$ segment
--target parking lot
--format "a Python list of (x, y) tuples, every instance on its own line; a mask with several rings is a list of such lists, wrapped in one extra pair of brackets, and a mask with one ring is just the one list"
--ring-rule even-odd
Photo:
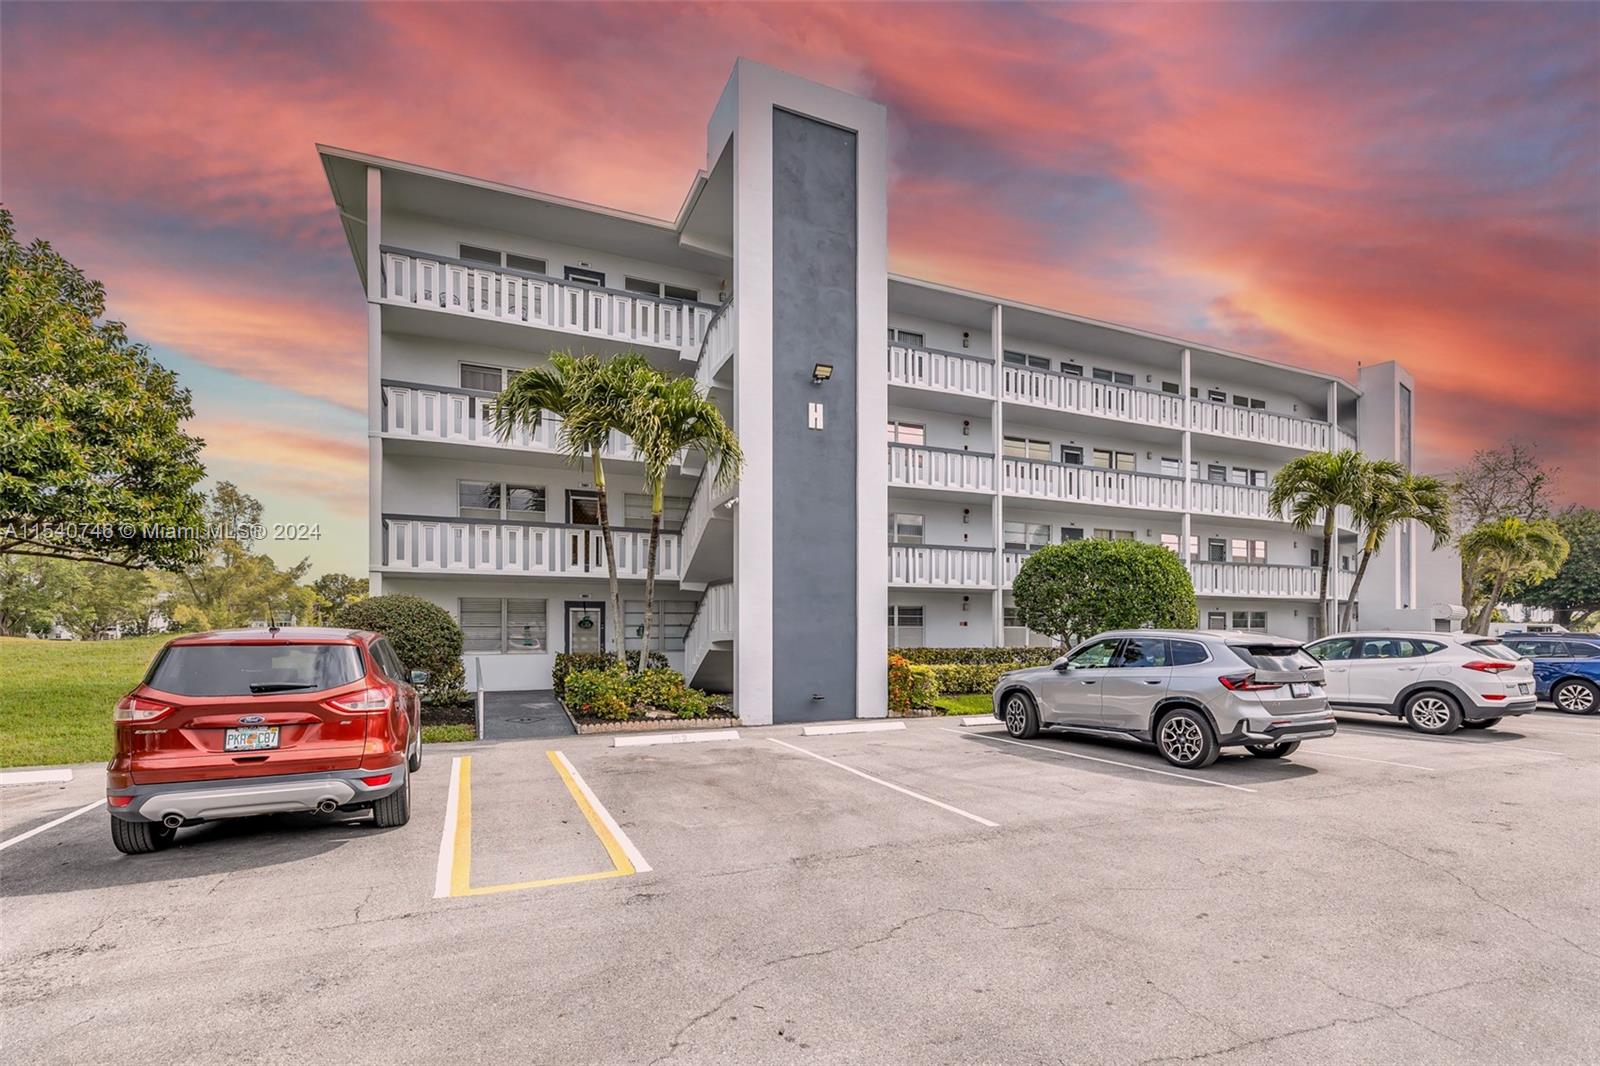
[(70, 784), (9, 786), (0, 797), (4, 1044), (10, 1061), (456, 1061), (513, 1056), (530, 1061), (1217, 1062), (1592, 1062), (1600, 1060), (1600, 899), (1595, 872), (1600, 720), (1542, 712), (1487, 731), (1426, 738), (1383, 720), (1342, 716), (1340, 734), (1277, 762), (1230, 753), (1207, 771), (1183, 773), (1134, 745), (1055, 734), (1016, 743), (999, 728), (927, 718), (890, 731), (803, 737), (795, 726), (740, 730), (738, 740), (617, 748), (604, 736), (428, 748), (408, 826), (393, 830), (305, 817), (219, 823), (184, 830), (170, 852), (124, 857), (108, 841), (99, 767), (79, 767)]

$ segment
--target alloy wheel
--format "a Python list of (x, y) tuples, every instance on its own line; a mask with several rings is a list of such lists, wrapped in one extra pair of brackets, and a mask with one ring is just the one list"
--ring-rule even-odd
[(1186, 763), (1197, 759), (1203, 750), (1205, 738), (1198, 724), (1191, 719), (1181, 715), (1173, 715), (1163, 723), (1160, 730), (1159, 739), (1163, 753), (1173, 760)]
[(1442, 729), (1450, 722), (1451, 709), (1442, 698), (1434, 696), (1422, 696), (1412, 706), (1412, 713), (1417, 725), (1427, 729)]
[(1007, 700), (1005, 715), (1005, 721), (1008, 732), (1015, 734), (1021, 734), (1026, 727), (1028, 708), (1025, 698), (1020, 695), (1014, 695)]
[(1564, 711), (1576, 713), (1587, 713), (1595, 708), (1595, 692), (1589, 687), (1580, 683), (1570, 683), (1563, 686), (1556, 694), (1556, 702)]

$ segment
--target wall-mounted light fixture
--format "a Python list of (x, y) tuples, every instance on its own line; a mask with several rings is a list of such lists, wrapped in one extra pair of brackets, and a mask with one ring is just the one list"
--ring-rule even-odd
[(966, 331), (963, 331), (962, 336), (962, 346), (964, 350), (970, 347), (970, 332)]
[(1153, 459), (1153, 451), (1147, 449), (1147, 460)]
[(1146, 373), (1146, 379), (1147, 383), (1151, 383), (1153, 381), (1153, 377), (1150, 373)]
[(967, 524), (970, 520), (970, 508), (963, 508), (962, 513), (962, 520), (963, 524)]
[(970, 596), (966, 595), (962, 595), (962, 611), (968, 611), (969, 607)]
[(970, 420), (963, 419), (962, 424), (962, 433), (964, 437), (970, 435), (970, 430), (971, 424)]
[(819, 362), (813, 365), (812, 384), (820, 384), (830, 379), (833, 373), (834, 368), (832, 364)]

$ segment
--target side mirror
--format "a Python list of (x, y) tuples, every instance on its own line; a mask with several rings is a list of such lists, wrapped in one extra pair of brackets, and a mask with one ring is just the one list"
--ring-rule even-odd
[(1069, 673), (1073, 671), (1074, 667), (1066, 656), (1052, 664), (1052, 668), (1059, 673)]
[(427, 670), (414, 669), (409, 672), (408, 681), (413, 685), (423, 685), (427, 683), (431, 675)]

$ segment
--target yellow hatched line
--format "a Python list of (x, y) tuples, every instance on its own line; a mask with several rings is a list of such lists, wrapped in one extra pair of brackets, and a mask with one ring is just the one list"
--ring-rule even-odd
[(446, 830), (450, 853), (449, 897), (478, 896), (630, 876), (650, 869), (603, 808), (597, 809), (598, 802), (561, 752), (548, 749), (547, 756), (590, 827), (605, 848), (612, 862), (612, 870), (496, 885), (476, 886), (471, 885), (472, 834), (471, 829), (471, 757), (460, 757), (456, 771), (453, 825), (447, 821)]

